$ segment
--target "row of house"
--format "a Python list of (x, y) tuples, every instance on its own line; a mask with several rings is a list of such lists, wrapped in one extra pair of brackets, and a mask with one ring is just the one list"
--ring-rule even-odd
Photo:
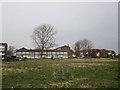
[[(91, 58), (100, 57), (115, 57), (116, 55), (115, 51), (114, 50), (100, 49), (95, 49), (81, 50), (78, 52), (74, 52), (69, 46), (65, 45), (54, 49), (45, 50), (33, 49), (28, 49), (24, 48), (16, 49), (16, 55), (17, 57), (26, 58), (32, 59), (47, 58), (68, 58), (83, 57), (81, 58), (86, 57), (93, 57)], [(7, 45), (8, 47), (7, 43), (0, 43), (0, 55), (3, 60), (5, 57), (7, 57)]]
[(69, 46), (65, 45), (66, 46), (62, 46), (52, 50), (46, 50), (40, 51), (42, 50), (28, 49), (22, 48), (17, 50), (16, 53), (16, 55), (23, 58), (23, 57), (32, 58), (68, 58), (83, 57), (81, 58), (90, 57), (88, 58), (92, 57), (90, 58), (103, 57), (115, 57), (116, 55), (115, 51), (111, 50), (103, 49), (95, 49), (81, 50), (78, 52), (74, 52)]
[(67, 51), (57, 50), (42, 50), (32, 49), (20, 48), (22, 49), (17, 49), (16, 54), (16, 56), (23, 58), (35, 59), (44, 58), (68, 58), (68, 52)]
[(92, 58), (99, 57), (115, 57), (116, 56), (116, 52), (112, 50), (102, 49), (90, 49), (86, 50), (80, 50), (79, 55), (78, 53), (79, 57), (94, 57)]
[(27, 58), (31, 59), (35, 58), (34, 59), (44, 58), (48, 58), (46, 59), (51, 58), (55, 58), (53, 59), (58, 58), (58, 59), (67, 58), (71, 58), (76, 57), (75, 53), (70, 47), (65, 45), (66, 46), (62, 46), (55, 49), (45, 50), (32, 49), (28, 49), (24, 48), (18, 49), (16, 51), (16, 56), (23, 58)]

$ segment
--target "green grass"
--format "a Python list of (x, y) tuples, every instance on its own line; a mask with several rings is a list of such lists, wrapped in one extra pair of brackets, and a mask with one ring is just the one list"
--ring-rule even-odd
[(118, 60), (116, 59), (106, 59), (102, 58), (104, 59), (71, 59), (53, 60), (31, 60), (12, 62), (3, 62), (2, 65), (2, 87), (5, 88), (47, 88), (118, 88), (118, 80), (120, 76), (118, 74)]

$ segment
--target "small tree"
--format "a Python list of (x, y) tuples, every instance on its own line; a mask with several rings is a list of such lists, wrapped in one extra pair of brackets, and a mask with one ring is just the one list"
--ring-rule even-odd
[[(53, 47), (55, 45), (54, 41), (55, 37), (55, 33), (56, 34), (54, 30), (54, 27), (48, 24), (43, 24), (35, 28), (35, 30), (33, 32), (32, 36), (31, 36), (34, 42), (34, 44), (35, 44), (37, 49), (41, 49), (43, 51), (44, 49), (48, 49)], [(43, 53), (43, 52), (41, 52), (41, 58)]]

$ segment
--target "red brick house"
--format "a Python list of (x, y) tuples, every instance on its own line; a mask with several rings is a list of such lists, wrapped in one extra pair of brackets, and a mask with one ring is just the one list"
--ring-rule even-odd
[(68, 58), (72, 58), (76, 57), (76, 54), (75, 53), (69, 46), (65, 45), (60, 47), (59, 47), (54, 50), (62, 50), (68, 52)]
[(89, 49), (87, 50), (80, 50), (79, 55), (79, 57), (94, 57), (92, 58), (97, 57), (112, 57), (116, 56), (116, 55), (115, 51), (111, 50), (103, 49)]

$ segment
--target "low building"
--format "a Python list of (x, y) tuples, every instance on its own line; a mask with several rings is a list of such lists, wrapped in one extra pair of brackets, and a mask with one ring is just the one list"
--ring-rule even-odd
[(60, 58), (58, 59), (64, 58), (68, 58), (68, 52), (61, 50), (44, 50), (32, 49), (20, 48), (22, 49), (17, 49), (16, 51), (16, 55), (17, 57), (26, 58), (33, 59), (46, 58)]
[(89, 49), (87, 50), (80, 50), (79, 57), (94, 57), (92, 58), (97, 57), (115, 57), (116, 55), (115, 51), (111, 50), (103, 49)]
[(63, 50), (67, 52), (68, 52), (68, 58), (72, 58), (76, 57), (76, 54), (75, 53), (69, 46), (66, 45), (59, 47), (54, 50)]
[(7, 56), (7, 43), (0, 43), (0, 57), (1, 59), (5, 59)]

